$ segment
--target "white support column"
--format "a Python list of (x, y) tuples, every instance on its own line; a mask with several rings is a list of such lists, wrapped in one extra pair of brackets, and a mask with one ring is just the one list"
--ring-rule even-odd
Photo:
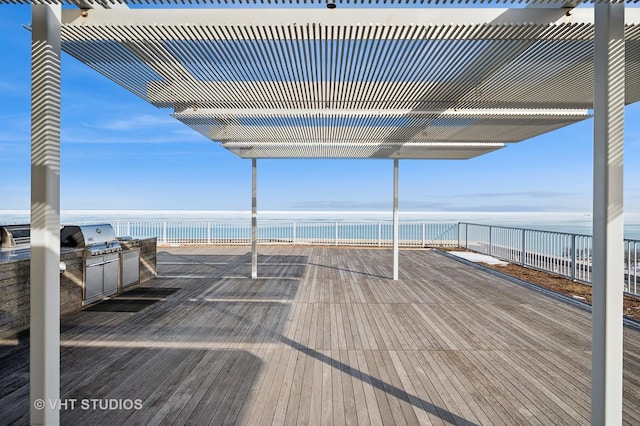
[(252, 210), (251, 227), (252, 225), (251, 234), (252, 259), (251, 268), (251, 278), (253, 279), (257, 278), (257, 231), (257, 159), (253, 157), (252, 162)]
[(593, 230), (593, 268), (592, 283), (593, 287), (592, 318), (592, 414), (591, 421), (593, 425), (618, 425), (622, 424), (623, 356), (623, 246), (623, 128), (625, 89), (624, 66), (625, 55), (624, 42), (624, 3), (595, 3), (595, 18), (594, 143)]
[(59, 425), (59, 408), (56, 404), (60, 393), (60, 205), (60, 56), (61, 37), (60, 28), (61, 5), (32, 5), (32, 50), (31, 185), (31, 237), (30, 288), (30, 424)]
[(399, 280), (399, 245), (398, 241), (399, 237), (398, 208), (398, 166), (399, 161), (396, 157), (394, 160), (393, 177), (393, 280)]

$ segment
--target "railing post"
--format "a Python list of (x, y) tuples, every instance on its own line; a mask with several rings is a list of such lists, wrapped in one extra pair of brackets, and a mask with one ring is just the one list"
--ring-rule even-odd
[(338, 222), (335, 222), (335, 246), (339, 245), (338, 244)]
[(422, 222), (422, 246), (424, 249), (425, 245), (425, 224), (426, 223)]
[(523, 266), (526, 265), (526, 230), (522, 228), (522, 236), (521, 243), (522, 241), (521, 250), (521, 260), (520, 264)]
[(465, 248), (468, 249), (468, 231), (469, 233), (468, 225), (469, 224), (465, 223)]
[[(633, 294), (638, 294), (638, 243), (637, 241), (633, 243)], [(631, 247), (629, 247), (629, 258), (631, 258)], [(631, 262), (628, 264), (631, 265)], [(631, 271), (628, 272), (631, 274)]]
[(167, 223), (165, 220), (163, 223), (163, 244), (166, 245), (167, 245)]
[(378, 247), (381, 247), (381, 237), (382, 239), (381, 232), (381, 224), (382, 223), (378, 222)]
[(624, 255), (623, 259), (623, 263), (624, 291), (626, 292), (630, 292), (630, 276), (629, 274), (630, 270), (629, 261), (630, 263), (629, 253), (628, 251), (630, 247), (626, 240), (623, 243), (623, 251)]
[(576, 235), (572, 233), (571, 242), (571, 279), (575, 281), (577, 274), (577, 256)]
[(488, 246), (488, 255), (491, 255), (492, 253), (492, 226), (487, 227), (489, 228)]
[(207, 223), (207, 244), (210, 245), (211, 245), (211, 223), (209, 220)]
[(295, 220), (292, 224), (292, 244), (295, 245), (296, 245), (296, 224)]

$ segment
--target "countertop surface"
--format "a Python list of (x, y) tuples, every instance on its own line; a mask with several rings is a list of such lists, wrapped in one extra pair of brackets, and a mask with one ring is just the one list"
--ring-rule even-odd
[(6, 248), (4, 249), (0, 249), (0, 263), (8, 263), (22, 260), (29, 259), (30, 255), (30, 248), (20, 248), (16, 249), (10, 248)]
[[(24, 248), (8, 248), (0, 249), (0, 264), (7, 263), (15, 262), (23, 260), (28, 260), (30, 257), (30, 247)], [(61, 254), (77, 251), (82, 251), (82, 248), (71, 248), (61, 247)]]
[[(0, 249), (0, 264), (20, 261), (30, 259), (30, 247), (24, 247), (22, 248), (4, 248)], [(147, 238), (134, 239), (131, 241), (121, 241), (121, 244), (125, 250), (131, 248), (136, 248), (136, 241), (144, 241), (152, 239), (156, 237), (151, 237)], [(83, 250), (83, 248), (75, 248), (61, 247), (61, 254), (70, 252)]]

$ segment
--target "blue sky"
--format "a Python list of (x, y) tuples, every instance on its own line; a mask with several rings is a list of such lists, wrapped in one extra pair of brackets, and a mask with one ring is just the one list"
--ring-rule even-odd
[[(62, 120), (61, 209), (129, 209), (250, 210), (251, 162), (239, 158), (170, 117), (171, 110), (157, 109), (65, 54), (62, 65)], [(416, 211), (590, 211), (592, 186), (592, 120), (588, 120), (474, 159), (460, 161), (400, 160), (400, 209)], [(389, 210), (392, 204), (392, 160), (260, 160), (258, 171), (259, 209), (268, 210)], [(0, 36), (3, 41), (0, 72), (0, 165), (3, 177), (0, 181), (0, 209), (29, 209), (30, 141), (30, 33), (21, 27), (31, 21), (29, 6), (0, 5)], [(625, 160), (625, 212), (640, 213), (640, 106), (633, 105), (626, 108)]]

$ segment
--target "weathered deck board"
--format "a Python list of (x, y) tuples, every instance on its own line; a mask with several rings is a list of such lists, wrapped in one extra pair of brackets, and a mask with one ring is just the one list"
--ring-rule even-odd
[[(141, 309), (128, 312), (87, 310), (62, 319), (61, 383), (63, 398), (142, 399), (142, 410), (62, 410), (61, 419), (66, 424), (362, 424), (588, 424), (590, 417), (590, 314), (428, 250), (402, 250), (400, 258), (400, 281), (391, 281), (391, 254), (390, 250), (287, 246), (260, 248), (258, 280), (250, 280), (250, 256), (246, 247), (172, 248), (158, 251), (159, 277), (144, 286), (168, 291), (152, 300), (141, 294), (136, 296)], [(6, 341), (0, 348), (0, 410), (6, 423), (28, 424), (28, 338), (16, 343)], [(625, 328), (624, 391), (624, 423), (640, 424), (640, 332)]]

